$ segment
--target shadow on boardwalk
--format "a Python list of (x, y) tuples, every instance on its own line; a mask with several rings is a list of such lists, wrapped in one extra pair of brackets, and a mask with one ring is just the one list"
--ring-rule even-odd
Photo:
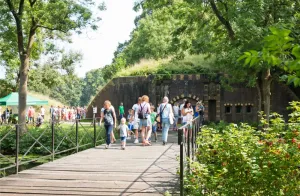
[(179, 148), (177, 144), (177, 132), (170, 132), (169, 141), (168, 145), (162, 146), (161, 142), (155, 143), (152, 146), (144, 147), (130, 143), (127, 146), (126, 150), (121, 150), (118, 143), (113, 145), (110, 149), (106, 149), (102, 146), (84, 151), (22, 172), (18, 175), (14, 175), (0, 179), (0, 196), (9, 195), (150, 195), (163, 195), (167, 190), (172, 195), (178, 195), (179, 180), (176, 173), (179, 165), (176, 158), (179, 154)]

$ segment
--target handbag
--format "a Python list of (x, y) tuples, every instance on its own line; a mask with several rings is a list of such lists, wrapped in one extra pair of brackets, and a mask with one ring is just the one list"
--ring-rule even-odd
[(174, 115), (175, 114), (171, 113), (169, 115), (169, 120), (171, 125), (175, 124), (174, 123)]
[(157, 114), (155, 121), (159, 123), (161, 122), (161, 115), (165, 108), (166, 108), (167, 104), (166, 104), (163, 109), (159, 114)]

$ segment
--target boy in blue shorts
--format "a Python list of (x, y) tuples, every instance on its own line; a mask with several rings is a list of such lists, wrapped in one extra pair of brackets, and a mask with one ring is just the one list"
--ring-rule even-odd
[(118, 128), (120, 132), (121, 144), (121, 149), (124, 150), (125, 150), (126, 144), (126, 140), (129, 129), (127, 125), (126, 124), (126, 120), (127, 119), (123, 118), (121, 119), (121, 123)]

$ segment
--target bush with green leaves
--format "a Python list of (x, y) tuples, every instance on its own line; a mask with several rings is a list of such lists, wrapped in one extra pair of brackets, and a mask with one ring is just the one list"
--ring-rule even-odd
[[(212, 128), (208, 126), (202, 128), (202, 130), (197, 139), (197, 143), (199, 146), (197, 153), (197, 161), (191, 162), (191, 171), (187, 173), (185, 180), (185, 186), (187, 195), (283, 195), (296, 196), (300, 194), (300, 122), (299, 118), (300, 110), (300, 102), (293, 102), (291, 105), (292, 112), (290, 116), (290, 121), (287, 125), (280, 114), (272, 114), (270, 122), (268, 126), (262, 130), (258, 130), (246, 124), (241, 123), (240, 125), (232, 124), (220, 129)], [(262, 124), (266, 120), (262, 118)]]
[[(32, 125), (27, 125), (27, 132), (20, 133), (19, 147), (19, 151), (20, 157), (26, 153), (29, 155), (36, 155), (41, 156), (50, 155), (52, 150), (52, 132), (51, 125), (46, 123), (40, 127), (36, 127)], [(54, 125), (54, 146), (56, 153), (64, 151), (72, 148), (76, 148), (76, 127), (75, 123), (66, 123), (68, 124)], [(16, 141), (15, 126), (0, 126), (0, 153), (8, 156), (15, 155), (16, 149)], [(94, 138), (94, 129), (93, 124), (89, 123), (83, 124), (79, 123), (78, 128), (78, 144), (81, 150), (89, 148), (93, 146)], [(104, 143), (105, 132), (103, 127), (96, 126), (97, 145)], [(32, 147), (32, 148), (29, 152), (28, 150)], [(1, 159), (0, 164), (1, 166)]]

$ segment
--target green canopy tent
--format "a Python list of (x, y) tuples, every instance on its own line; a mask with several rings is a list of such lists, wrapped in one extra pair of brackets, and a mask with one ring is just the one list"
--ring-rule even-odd
[[(14, 92), (2, 98), (0, 98), (0, 105), (9, 106), (17, 106), (19, 105), (18, 100), (19, 100), (19, 96), (18, 93)], [(33, 97), (29, 95), (27, 95), (27, 100), (26, 104), (27, 106), (32, 105), (48, 105), (48, 101), (41, 100)]]

